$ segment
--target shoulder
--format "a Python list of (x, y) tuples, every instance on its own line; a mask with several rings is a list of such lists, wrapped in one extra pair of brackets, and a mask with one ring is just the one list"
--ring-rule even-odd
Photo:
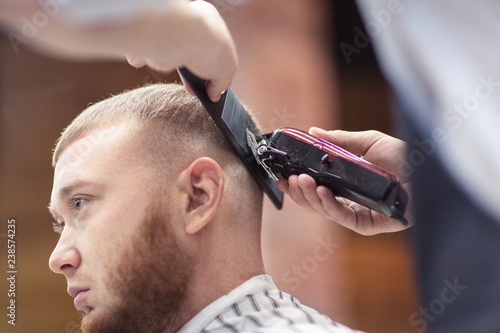
[(318, 311), (302, 304), (292, 296), (276, 289), (272, 290), (268, 290), (246, 295), (238, 301), (233, 303), (223, 311), (219, 313), (213, 322), (207, 326), (204, 332), (241, 332), (270, 333), (292, 332), (299, 333), (321, 333), (325, 332), (336, 333), (345, 333), (354, 331), (332, 320), (325, 315)]

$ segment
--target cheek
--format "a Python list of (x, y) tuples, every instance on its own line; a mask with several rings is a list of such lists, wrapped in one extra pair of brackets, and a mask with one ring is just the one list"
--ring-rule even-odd
[(123, 195), (110, 196), (101, 202), (93, 209), (96, 214), (91, 217), (90, 232), (105, 240), (114, 239), (122, 239), (130, 236), (139, 226), (146, 213), (149, 202), (143, 196), (125, 192)]
[(109, 274), (116, 272), (117, 266), (124, 252), (130, 245), (130, 241), (136, 233), (137, 228), (143, 218), (144, 211), (130, 205), (116, 205), (113, 210), (101, 210), (100, 213), (92, 216), (85, 222), (87, 224), (80, 239), (80, 249), (82, 260), (82, 267), (86, 274), (90, 275), (98, 287), (108, 289)]
[(123, 236), (110, 233), (106, 234), (102, 233), (98, 233), (90, 235), (85, 239), (86, 243), (82, 255), (82, 271), (83, 275), (87, 276), (91, 284), (90, 286), (94, 291), (91, 300), (94, 306), (101, 308), (107, 308), (115, 306), (116, 302), (120, 301), (114, 291), (115, 287), (114, 282), (120, 278), (119, 267), (123, 254), (127, 247), (127, 243)]

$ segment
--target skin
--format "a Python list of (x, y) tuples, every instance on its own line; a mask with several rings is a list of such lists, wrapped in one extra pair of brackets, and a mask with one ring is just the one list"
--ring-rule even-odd
[(213, 101), (219, 100), (221, 93), (229, 87), (237, 67), (237, 57), (234, 43), (225, 23), (214, 6), (204, 1), (188, 1), (184, 0), (172, 1), (165, 10), (157, 9), (143, 12), (130, 21), (87, 27), (82, 27), (69, 24), (57, 15), (50, 18), (44, 26), (39, 28), (35, 36), (27, 38), (22, 34), (23, 18), (30, 20), (37, 12), (44, 12), (37, 0), (0, 0), (0, 23), (3, 23), (25, 40), (19, 44), (25, 44), (49, 55), (70, 59), (91, 60), (122, 60), (126, 57), (129, 63), (135, 67), (147, 66), (161, 72), (170, 72), (179, 67), (185, 66), (197, 75), (207, 80), (207, 93)]
[[(109, 327), (110, 321), (137, 310), (137, 306), (127, 301), (131, 297), (140, 307), (145, 305), (141, 298), (151, 295), (151, 290), (158, 290), (153, 294), (168, 295), (160, 299), (177, 299), (179, 306), (170, 304), (170, 313), (158, 313), (147, 321), (162, 324), (156, 331), (175, 331), (206, 306), (256, 274), (264, 273), (260, 245), (260, 215), (243, 217), (234, 215), (231, 201), (223, 199), (229, 190), (225, 178), (225, 172), (211, 157), (197, 157), (174, 166), (174, 172), (159, 179), (141, 152), (141, 141), (133, 124), (122, 124), (95, 132), (71, 144), (62, 154), (56, 165), (50, 208), (57, 222), (56, 228), (61, 234), (59, 241), (50, 258), (49, 265), (54, 272), (66, 276), (69, 292), (75, 299), (76, 308), (85, 312), (84, 327)], [(151, 246), (137, 235), (148, 235), (148, 229), (143, 226), (153, 219), (161, 225), (172, 240), (163, 245)], [(149, 265), (151, 274), (161, 279), (144, 281)], [(161, 207), (162, 214), (151, 215), (151, 207)], [(164, 308), (163, 303), (153, 303), (147, 311), (154, 309)], [(147, 265), (148, 253), (155, 253), (155, 261)], [(137, 277), (131, 274), (138, 265), (143, 271)], [(136, 327), (140, 327), (144, 315), (135, 320)], [(245, 229), (233, 221), (245, 221)], [(189, 271), (183, 271), (182, 266), (189, 266)], [(178, 257), (168, 253), (183, 253)], [(174, 290), (184, 290), (176, 294)]]
[[(117, 261), (122, 253), (119, 249), (125, 248), (126, 240), (134, 235), (134, 231), (139, 228), (138, 223), (143, 219), (149, 200), (145, 193), (148, 180), (141, 176), (145, 174), (146, 168), (134, 161), (120, 142), (128, 138), (124, 127), (114, 132), (110, 131), (101, 136), (102, 132), (98, 132), (71, 145), (56, 165), (50, 209), (59, 224), (64, 224), (60, 239), (49, 260), (49, 266), (54, 272), (65, 275), (68, 281), (68, 292), (72, 293), (71, 288), (86, 290), (83, 301), (74, 306), (90, 315), (96, 315), (106, 307), (116, 305), (117, 300), (112, 298), (107, 287), (105, 271), (106, 263)], [(88, 146), (93, 147), (86, 156), (81, 154), (82, 147)], [(125, 160), (126, 167), (120, 168), (116, 161)], [(95, 145), (90, 145), (98, 136), (102, 140)], [(112, 165), (107, 164), (114, 160)]]
[[(397, 221), (344, 198), (335, 197), (331, 191), (323, 186), (317, 186), (313, 178), (305, 174), (292, 176), (287, 180), (280, 180), (278, 184), (279, 189), (286, 193), (296, 202), (304, 208), (313, 213), (318, 213), (331, 220), (363, 235), (372, 235), (385, 232), (393, 232), (405, 229), (413, 224), (411, 209), (411, 199), (405, 215), (409, 222), (409, 226), (403, 226)], [(395, 175), (400, 181), (407, 193), (411, 193), (409, 181), (402, 173), (400, 167), (405, 162), (404, 157), (406, 153), (406, 144), (402, 141), (377, 131), (354, 132), (338, 131), (328, 131), (318, 128), (311, 128), (309, 132), (316, 137), (329, 141), (357, 155)]]

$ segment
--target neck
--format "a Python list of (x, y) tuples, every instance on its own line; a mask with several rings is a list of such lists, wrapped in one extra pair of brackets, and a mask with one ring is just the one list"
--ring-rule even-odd
[(196, 258), (192, 278), (186, 299), (185, 313), (183, 313), (184, 323), (188, 321), (212, 302), (225, 295), (246, 281), (255, 276), (265, 273), (260, 244), (260, 231), (257, 237), (249, 237), (248, 233), (245, 237), (234, 237), (234, 232), (231, 239), (228, 234), (209, 244), (199, 242), (204, 246), (198, 246)]

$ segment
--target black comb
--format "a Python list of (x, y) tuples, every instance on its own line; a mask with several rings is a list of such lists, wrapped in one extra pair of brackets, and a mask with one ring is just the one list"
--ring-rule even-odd
[(266, 194), (277, 209), (281, 209), (283, 204), (283, 193), (277, 187), (277, 182), (269, 177), (263, 168), (258, 164), (252, 151), (247, 142), (247, 129), (258, 138), (261, 134), (251, 117), (239, 101), (231, 88), (222, 94), (218, 102), (212, 102), (208, 96), (206, 90), (206, 81), (191, 73), (186, 67), (179, 68), (179, 72), (199, 99), (214, 121), (259, 185)]

